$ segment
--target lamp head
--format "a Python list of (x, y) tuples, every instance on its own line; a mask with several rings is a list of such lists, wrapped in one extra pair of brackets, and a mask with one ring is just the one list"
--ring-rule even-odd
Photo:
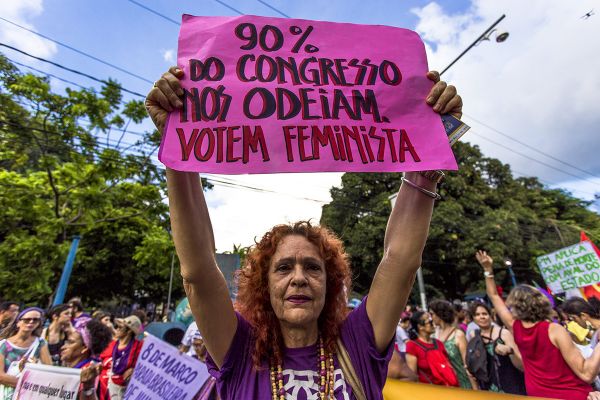
[(506, 41), (509, 36), (509, 33), (507, 32), (503, 32), (496, 35), (496, 41), (497, 43), (501, 43), (505, 41)]
[(509, 268), (512, 267), (512, 261), (509, 259), (505, 259), (504, 263), (505, 267)]

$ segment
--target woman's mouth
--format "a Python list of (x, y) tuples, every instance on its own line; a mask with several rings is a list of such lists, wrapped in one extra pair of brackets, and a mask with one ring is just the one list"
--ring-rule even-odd
[(307, 296), (301, 295), (294, 295), (287, 297), (286, 300), (292, 303), (297, 304), (302, 304), (311, 300), (311, 298)]

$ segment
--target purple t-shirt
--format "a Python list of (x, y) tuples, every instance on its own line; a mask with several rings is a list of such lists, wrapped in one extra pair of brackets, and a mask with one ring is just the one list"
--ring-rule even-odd
[[(252, 360), (253, 343), (251, 325), (238, 314), (238, 326), (230, 348), (224, 360), (222, 368), (219, 370), (209, 355), (207, 363), (210, 374), (216, 378), (219, 395), (222, 400), (267, 400), (272, 398), (269, 364), (266, 360), (258, 371), (253, 367)], [(393, 350), (393, 340), (391, 340), (384, 354), (380, 354), (375, 347), (373, 328), (366, 312), (366, 300), (361, 305), (347, 316), (340, 329), (341, 338), (345, 346), (368, 399), (382, 399), (382, 390), (386, 380), (388, 364)], [(317, 345), (285, 350), (283, 364), (284, 385), (287, 400), (306, 400), (317, 399), (319, 384), (317, 365)], [(334, 388), (335, 400), (348, 400), (355, 399), (350, 386), (346, 382), (336, 356), (334, 359), (334, 375), (335, 379)]]

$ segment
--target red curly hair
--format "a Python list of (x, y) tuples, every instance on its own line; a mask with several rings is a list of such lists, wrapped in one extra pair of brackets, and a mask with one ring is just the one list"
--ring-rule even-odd
[(326, 275), (326, 295), (324, 307), (318, 319), (319, 330), (324, 342), (325, 347), (330, 353), (335, 351), (340, 325), (347, 315), (347, 298), (345, 289), (350, 287), (350, 266), (341, 240), (327, 228), (312, 225), (307, 220), (287, 225), (277, 225), (264, 235), (247, 254), (245, 264), (236, 274), (238, 287), (235, 309), (253, 326), (255, 343), (252, 356), (254, 367), (259, 368), (263, 360), (273, 360), (278, 363), (282, 362), (284, 344), (279, 322), (271, 305), (268, 281), (268, 274), (271, 260), (279, 244), (284, 237), (291, 235), (303, 236), (317, 247), (325, 263)]

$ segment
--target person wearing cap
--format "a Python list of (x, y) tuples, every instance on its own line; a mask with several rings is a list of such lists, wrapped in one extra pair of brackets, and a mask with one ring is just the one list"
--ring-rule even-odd
[(35, 307), (30, 307), (19, 313), (15, 319), (5, 330), (3, 333), (4, 340), (0, 341), (0, 394), (4, 395), (4, 398), (11, 398), (18, 381), (18, 376), (23, 367), (23, 363), (31, 360), (34, 362), (38, 360), (45, 364), (52, 364), (51, 358), (46, 341), (40, 337), (43, 318), (44, 313), (42, 309)]
[(143, 341), (136, 338), (141, 332), (142, 328), (142, 324), (139, 318), (133, 314), (125, 318), (115, 320), (116, 326), (116, 331), (115, 340), (110, 344), (112, 352), (112, 365), (111, 369), (112, 373), (108, 382), (108, 390), (111, 400), (122, 400), (124, 396), (127, 384), (132, 374), (143, 343)]
[(108, 327), (96, 320), (92, 319), (82, 320), (78, 327), (70, 331), (65, 344), (62, 346), (60, 354), (62, 365), (66, 367), (81, 369), (81, 384), (80, 391), (82, 399), (96, 399), (96, 390), (97, 384), (96, 379), (100, 371), (101, 365), (99, 355), (110, 343), (112, 339), (112, 333)]
[(195, 321), (193, 321), (188, 327), (181, 341), (179, 348), (180, 352), (193, 357), (196, 355), (193, 345), (193, 339), (198, 336), (201, 337), (199, 330)]

